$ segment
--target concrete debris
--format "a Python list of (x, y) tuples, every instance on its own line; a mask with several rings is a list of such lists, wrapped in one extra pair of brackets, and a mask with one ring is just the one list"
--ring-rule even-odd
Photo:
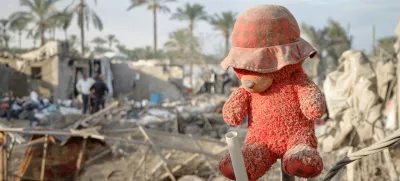
[(72, 115), (81, 115), (82, 113), (81, 109), (79, 109), (79, 105), (76, 105), (73, 100), (68, 100), (60, 101), (56, 104), (51, 103), (48, 99), (40, 98), (36, 92), (32, 91), (29, 96), (21, 98), (15, 97), (11, 97), (8, 95), (3, 96), (3, 97), (0, 109), (0, 117), (11, 121), (9, 122), (11, 123), (15, 120), (25, 120), (29, 122), (31, 127), (42, 126), (49, 126), (60, 120), (54, 119), (56, 117), (66, 117)]

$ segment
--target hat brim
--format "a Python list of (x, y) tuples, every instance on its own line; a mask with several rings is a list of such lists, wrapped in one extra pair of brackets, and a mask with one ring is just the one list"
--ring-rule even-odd
[(312, 58), (317, 54), (317, 50), (310, 44), (306, 41), (301, 38), (299, 40), (293, 43), (275, 46), (266, 47), (260, 48), (250, 48), (232, 47), (228, 55), (221, 63), (222, 68), (226, 70), (230, 67), (252, 71), (262, 73), (267, 73), (276, 71), (288, 65), (292, 64), (296, 64), (304, 60), (309, 57)]

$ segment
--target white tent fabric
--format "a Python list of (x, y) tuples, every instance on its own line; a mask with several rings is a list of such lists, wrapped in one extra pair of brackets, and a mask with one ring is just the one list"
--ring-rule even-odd
[(381, 106), (378, 94), (376, 90), (376, 75), (370, 63), (365, 55), (360, 51), (350, 50), (343, 53), (339, 61), (340, 65), (338, 69), (328, 74), (323, 86), (326, 97), (326, 101), (330, 118), (339, 123), (339, 127), (334, 136), (335, 143), (334, 141), (332, 148), (337, 148), (349, 133), (355, 128), (357, 131), (361, 141), (372, 138), (372, 125), (380, 116)]
[(340, 65), (338, 69), (328, 74), (323, 86), (324, 92), (325, 92), (328, 110), (331, 118), (335, 118), (340, 112), (349, 107), (348, 101), (352, 94), (353, 86), (357, 84), (362, 77), (369, 80), (375, 77), (375, 74), (368, 60), (364, 54), (360, 51), (353, 50), (349, 50), (344, 52), (339, 60)]

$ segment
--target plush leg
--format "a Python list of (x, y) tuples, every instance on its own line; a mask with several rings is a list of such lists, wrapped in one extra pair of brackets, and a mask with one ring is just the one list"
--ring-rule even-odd
[[(255, 145), (245, 145), (242, 149), (245, 165), (249, 181), (255, 181), (262, 177), (265, 173), (277, 160), (277, 156), (269, 151), (267, 148), (261, 146)], [(229, 153), (219, 162), (219, 170), (227, 179), (235, 180), (234, 170), (233, 169)]]
[(311, 178), (315, 177), (319, 175), (323, 169), (323, 163), (321, 158), (317, 150), (304, 144), (299, 144), (286, 152), (283, 157), (283, 167), (284, 169), (288, 174), (300, 177), (307, 178)]

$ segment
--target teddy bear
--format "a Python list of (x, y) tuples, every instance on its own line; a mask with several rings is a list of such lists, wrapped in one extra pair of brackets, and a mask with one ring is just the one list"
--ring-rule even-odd
[[(222, 111), (225, 122), (230, 125), (235, 126), (241, 125), (247, 116), (248, 130), (242, 152), (249, 181), (256, 181), (264, 175), (278, 159), (281, 159), (283, 170), (290, 175), (305, 178), (313, 178), (319, 175), (323, 169), (323, 162), (317, 149), (317, 139), (315, 135), (314, 122), (325, 113), (325, 98), (317, 85), (307, 76), (302, 67), (302, 63), (305, 59), (314, 57), (317, 52), (309, 43), (300, 37), (300, 30), (295, 18), (285, 7), (277, 5), (259, 5), (250, 8), (237, 17), (232, 34), (232, 46), (227, 57), (220, 63), (223, 69), (233, 68), (241, 83), (240, 87), (234, 91), (224, 105)], [(229, 152), (219, 161), (219, 171), (228, 179), (235, 180), (235, 177)]]

